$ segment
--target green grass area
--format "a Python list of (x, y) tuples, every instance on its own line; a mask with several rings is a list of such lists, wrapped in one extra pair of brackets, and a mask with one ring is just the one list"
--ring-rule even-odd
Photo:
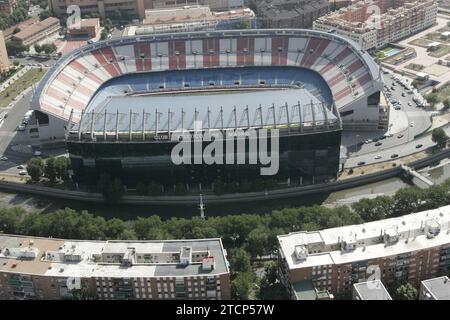
[(446, 45), (440, 45), (437, 50), (429, 52), (429, 55), (436, 58), (439, 58), (449, 53), (450, 51), (450, 46)]
[(32, 68), (0, 94), (0, 108), (8, 106), (20, 93), (32, 85), (33, 81), (36, 83), (43, 77), (47, 70), (43, 69), (36, 68)]
[(438, 93), (438, 97), (439, 101), (443, 101), (444, 100), (450, 96), (450, 84), (447, 84), (439, 89)]
[(434, 41), (432, 41), (422, 38), (418, 38), (408, 43), (408, 44), (422, 47), (427, 48), (428, 45)]

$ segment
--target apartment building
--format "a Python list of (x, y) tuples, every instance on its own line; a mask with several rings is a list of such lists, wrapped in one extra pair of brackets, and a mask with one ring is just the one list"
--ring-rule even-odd
[(80, 24), (78, 25), (71, 26), (68, 30), (68, 34), (72, 36), (83, 36), (91, 38), (95, 38), (99, 37), (101, 28), (100, 25), (100, 19), (98, 18), (91, 18), (89, 19), (82, 19), (80, 20)]
[(0, 12), (6, 14), (6, 15), (10, 15), (13, 11), (17, 4), (17, 1), (15, 0), (0, 0)]
[(350, 6), (328, 14), (317, 19), (313, 24), (313, 29), (324, 31), (335, 32), (352, 40), (359, 44), (362, 48), (368, 50), (383, 47), (389, 43), (398, 41), (402, 39), (434, 25), (437, 17), (437, 3), (433, 0), (366, 0), (355, 3)]
[(390, 295), (380, 280), (370, 280), (372, 281), (367, 281), (353, 284), (353, 300), (392, 300)]
[(213, 30), (218, 29), (222, 30), (235, 28), (239, 27), (243, 22), (253, 27), (256, 21), (254, 12), (248, 8), (241, 8), (233, 10), (217, 12), (213, 12), (208, 6), (186, 6), (181, 8), (155, 9), (145, 11), (145, 18), (141, 25), (133, 28), (135, 34), (149, 34), (169, 32), (183, 32), (205, 30)]
[(228, 264), (221, 239), (150, 241), (89, 241), (28, 237), (12, 235), (0, 235), (0, 299), (72, 299), (79, 293), (99, 299), (111, 300), (132, 299), (230, 299), (230, 284)]
[(145, 18), (145, 10), (152, 9), (157, 9), (172, 8), (195, 5), (204, 5), (208, 6), (213, 10), (228, 10), (232, 8), (237, 8), (243, 6), (243, 0), (49, 0), (49, 10), (57, 16), (60, 16), (66, 14), (67, 8), (72, 5), (76, 5), (80, 7), (81, 13), (89, 13), (96, 12), (103, 18), (107, 17), (110, 12), (117, 11), (125, 12), (130, 16), (142, 20)]
[(313, 24), (313, 21), (329, 12), (329, 0), (252, 0), (251, 2), (256, 9), (256, 13), (264, 28), (311, 28)]
[(54, 17), (50, 17), (44, 20), (39, 21), (27, 26), (19, 32), (12, 35), (12, 40), (18, 42), (22, 43), (24, 45), (33, 45), (37, 43), (44, 42), (48, 40), (52, 37), (58, 34), (61, 29), (60, 23), (58, 19)]
[(393, 218), (361, 224), (334, 228), (317, 231), (303, 231), (278, 236), (280, 250), (278, 258), (280, 280), (294, 300), (299, 294), (296, 290), (298, 283), (311, 282), (318, 291), (327, 291), (335, 296), (349, 296), (354, 283), (362, 282), (379, 278), (386, 286), (396, 281), (408, 281), (418, 286), (422, 280), (449, 273), (450, 267), (450, 205), (440, 208)]
[(450, 300), (450, 280), (448, 276), (443, 276), (437, 278), (429, 279), (422, 281), (420, 286), (419, 299), (422, 300)]
[(8, 55), (5, 43), (5, 41), (2, 30), (1, 32), (0, 30), (0, 73), (9, 69), (11, 65)]

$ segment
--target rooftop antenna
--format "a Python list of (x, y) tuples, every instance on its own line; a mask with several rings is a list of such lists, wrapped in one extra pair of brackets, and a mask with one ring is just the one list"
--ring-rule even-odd
[(205, 220), (205, 216), (204, 209), (205, 211), (205, 206), (203, 202), (203, 198), (201, 193), (200, 196), (200, 201), (199, 205), (200, 215), (201, 219)]

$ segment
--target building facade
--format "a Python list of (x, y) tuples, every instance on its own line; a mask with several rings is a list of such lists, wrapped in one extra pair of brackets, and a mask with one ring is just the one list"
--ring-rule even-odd
[(250, 8), (241, 8), (233, 10), (217, 12), (212, 11), (208, 6), (186, 6), (181, 8), (155, 9), (145, 11), (145, 18), (140, 26), (132, 26), (127, 29), (134, 30), (134, 34), (127, 33), (130, 35), (135, 35), (174, 32), (179, 32), (203, 30), (213, 30), (236, 29), (248, 27), (255, 27), (255, 14)]
[(24, 237), (11, 235), (0, 235), (0, 299), (43, 299), (47, 300), (62, 299), (73, 299), (80, 296), (103, 300), (144, 299), (230, 299), (230, 284), (228, 264), (225, 251), (220, 239), (149, 241), (90, 241)]
[(158, 9), (173, 8), (194, 5), (204, 5), (208, 6), (213, 10), (226, 10), (243, 6), (243, 0), (49, 0), (49, 8), (55, 15), (60, 16), (67, 13), (67, 8), (72, 5), (77, 5), (80, 9), (82, 13), (98, 13), (103, 18), (107, 17), (111, 12), (116, 11), (126, 12), (130, 16), (140, 20), (145, 19), (145, 9)]
[(4, 36), (2, 31), (0, 31), (0, 72), (2, 72), (9, 69), (11, 65), (6, 48)]
[(437, 17), (437, 3), (432, 0), (365, 0), (321, 17), (313, 22), (313, 29), (323, 31), (331, 31), (346, 37), (360, 44), (362, 48), (367, 50), (379, 48), (409, 36), (434, 25)]
[(68, 29), (68, 33), (72, 36), (85, 36), (91, 38), (96, 38), (99, 36), (101, 28), (100, 25), (100, 19), (98, 18), (92, 18), (88, 19), (81, 19), (80, 24), (79, 26), (74, 26)]
[(311, 28), (315, 20), (329, 12), (329, 0), (269, 0), (257, 1), (253, 0), (251, 2), (256, 9), (256, 13), (262, 27), (267, 28)]
[(51, 17), (44, 20), (39, 21), (27, 26), (19, 32), (12, 35), (12, 40), (20, 43), (26, 46), (47, 41), (52, 37), (58, 34), (61, 29), (60, 22), (57, 18)]
[(448, 274), (450, 265), (450, 205), (440, 208), (394, 218), (354, 225), (309, 232), (297, 232), (278, 236), (280, 248), (279, 253), (279, 275), (282, 283), (286, 288), (291, 297), (296, 298), (296, 287), (298, 283), (307, 282), (312, 282), (317, 290), (328, 291), (338, 297), (351, 295), (352, 285), (355, 283), (379, 279), (386, 285), (399, 281), (408, 281), (418, 286), (422, 280), (431, 278), (443, 274)]

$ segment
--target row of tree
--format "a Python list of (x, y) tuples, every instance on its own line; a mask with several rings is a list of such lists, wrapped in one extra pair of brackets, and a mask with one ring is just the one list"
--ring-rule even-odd
[(50, 54), (56, 52), (57, 48), (55, 44), (51, 43), (52, 44), (41, 44), (43, 45), (35, 44), (34, 46), (35, 52), (39, 54), (39, 53), (43, 52), (46, 54)]
[(51, 183), (56, 183), (58, 180), (63, 181), (68, 181), (69, 179), (68, 170), (70, 166), (70, 159), (65, 157), (50, 157), (45, 160), (39, 157), (33, 157), (27, 162), (26, 167), (28, 175), (30, 176), (32, 180), (38, 182), (44, 177), (48, 178)]
[[(156, 215), (125, 221), (116, 218), (108, 219), (90, 214), (86, 211), (79, 212), (68, 208), (45, 214), (36, 214), (20, 208), (0, 209), (0, 231), (4, 233), (29, 235), (47, 237), (78, 239), (131, 239), (150, 240), (204, 238), (221, 237), (225, 248), (229, 251), (229, 257), (232, 273), (232, 291), (235, 298), (246, 299), (253, 291), (256, 298), (272, 298), (283, 297), (284, 291), (276, 278), (276, 265), (266, 265), (265, 275), (259, 282), (252, 271), (251, 259), (274, 253), (278, 246), (277, 235), (304, 230), (317, 230), (394, 217), (450, 204), (450, 178), (443, 183), (426, 189), (411, 187), (400, 189), (393, 197), (381, 196), (371, 199), (363, 199), (354, 203), (351, 207), (345, 206), (334, 208), (328, 208), (318, 205), (309, 207), (287, 208), (264, 215), (246, 214), (209, 217), (205, 220), (198, 217), (186, 218), (172, 218), (165, 220)], [(402, 284), (393, 290), (399, 297), (408, 298), (415, 294), (408, 285)], [(104, 179), (104, 185), (114, 185), (114, 181)], [(260, 290), (254, 290), (257, 281)]]

